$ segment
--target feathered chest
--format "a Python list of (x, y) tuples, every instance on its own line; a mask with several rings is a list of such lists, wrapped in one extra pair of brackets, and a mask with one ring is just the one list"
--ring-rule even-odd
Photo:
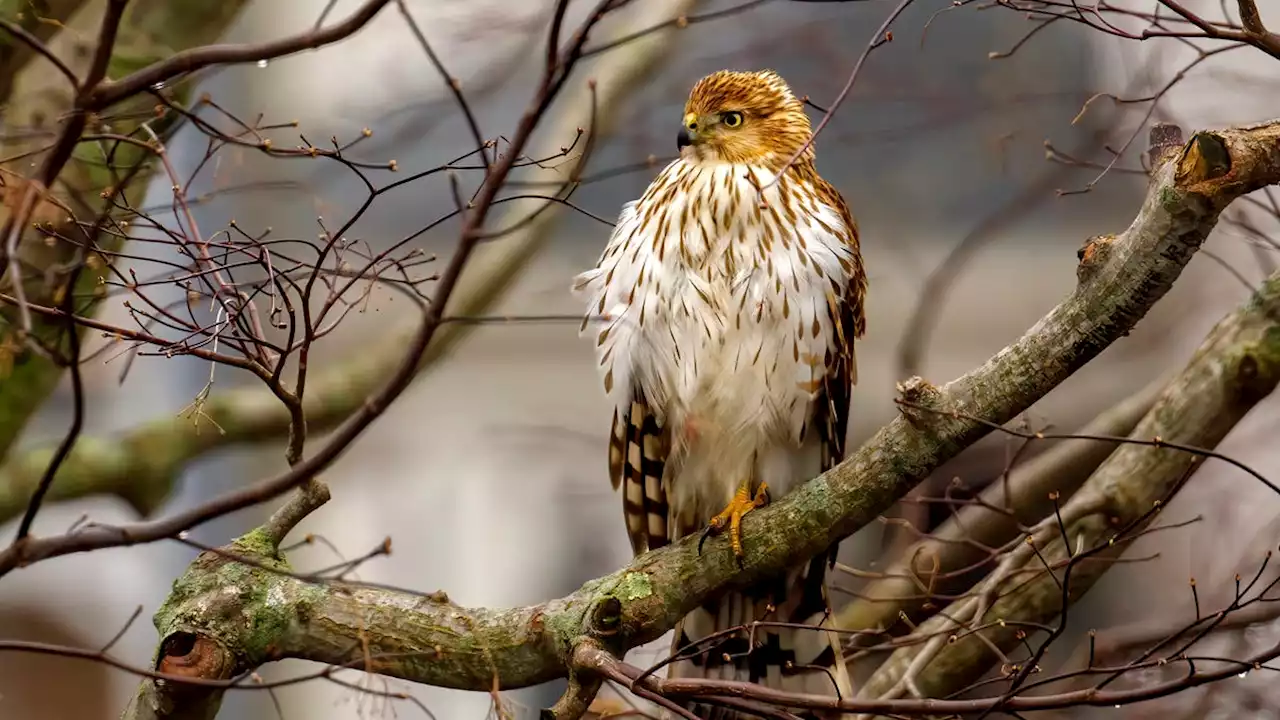
[(790, 173), (775, 185), (770, 171), (743, 165), (688, 163), (678, 159), (658, 176), (639, 200), (626, 205), (597, 267), (577, 277), (576, 288), (589, 302), (589, 312), (603, 317), (597, 335), (597, 354), (606, 390), (622, 406), (639, 390), (662, 421), (668, 416), (710, 418), (729, 431), (779, 426), (801, 427), (827, 368), (835, 339), (833, 316), (844, 295), (853, 263), (852, 231), (841, 212), (812, 183)]

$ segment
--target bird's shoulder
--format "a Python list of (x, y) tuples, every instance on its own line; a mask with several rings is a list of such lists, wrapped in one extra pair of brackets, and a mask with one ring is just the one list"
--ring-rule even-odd
[(846, 278), (846, 291), (843, 300), (844, 314), (852, 327), (854, 337), (861, 337), (865, 334), (866, 324), (864, 304), (867, 286), (867, 276), (860, 250), (860, 234), (857, 222), (848, 202), (836, 187), (819, 174), (813, 164), (803, 163), (793, 170), (799, 180), (812, 190), (818, 201), (832, 209), (839, 216), (844, 227), (840, 229), (839, 235), (849, 251), (843, 267)]

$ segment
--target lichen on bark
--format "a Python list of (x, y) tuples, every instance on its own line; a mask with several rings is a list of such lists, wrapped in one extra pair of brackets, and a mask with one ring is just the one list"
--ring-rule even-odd
[[(324, 593), (319, 586), (303, 582), (289, 582), (290, 565), (261, 529), (255, 529), (218, 552), (205, 551), (192, 564), (190, 569), (176, 580), (169, 596), (155, 615), (154, 622), (162, 638), (178, 632), (193, 632), (219, 641), (235, 655), (238, 663), (246, 667), (254, 667), (275, 658), (278, 641), (287, 634), (290, 626), (306, 616)], [(250, 558), (253, 564), (235, 561), (235, 557)]]

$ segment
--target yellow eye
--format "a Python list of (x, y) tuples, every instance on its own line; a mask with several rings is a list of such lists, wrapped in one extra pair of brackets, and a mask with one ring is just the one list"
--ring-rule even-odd
[(731, 111), (722, 114), (722, 121), (725, 126), (729, 128), (736, 128), (742, 125), (743, 119), (741, 112)]

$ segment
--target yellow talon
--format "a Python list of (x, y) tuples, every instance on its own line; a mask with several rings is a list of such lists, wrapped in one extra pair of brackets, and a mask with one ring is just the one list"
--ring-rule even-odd
[(750, 481), (742, 483), (726, 508), (712, 519), (704, 532), (699, 548), (708, 536), (718, 534), (728, 527), (731, 547), (740, 564), (744, 556), (741, 535), (741, 522), (743, 517), (751, 511), (768, 503), (767, 484), (761, 483), (753, 498), (750, 492)]

